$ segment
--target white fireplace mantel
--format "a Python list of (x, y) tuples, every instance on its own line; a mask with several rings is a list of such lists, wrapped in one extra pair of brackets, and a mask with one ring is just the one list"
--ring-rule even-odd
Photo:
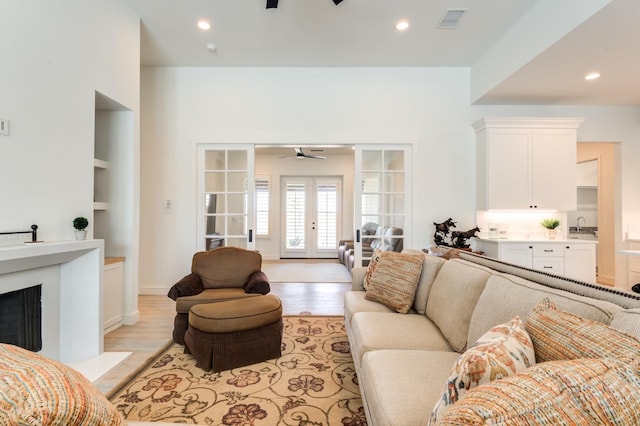
[(99, 240), (51, 242), (0, 247), (0, 294), (36, 285), (42, 284), (42, 329), (43, 347), (40, 354), (67, 363), (101, 355), (103, 351), (103, 336), (102, 279), (104, 264), (104, 240)]

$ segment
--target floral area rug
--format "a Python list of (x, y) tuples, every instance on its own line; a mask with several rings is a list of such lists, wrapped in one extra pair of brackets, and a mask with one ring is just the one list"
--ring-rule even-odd
[(183, 347), (174, 343), (147, 367), (110, 395), (110, 400), (127, 420), (207, 425), (252, 426), (272, 425), (309, 426), (340, 425), (356, 426), (367, 425), (343, 320), (339, 317), (291, 317), (283, 317), (284, 329), (282, 356), (277, 359), (217, 373), (204, 371), (196, 366), (192, 356), (183, 353)]

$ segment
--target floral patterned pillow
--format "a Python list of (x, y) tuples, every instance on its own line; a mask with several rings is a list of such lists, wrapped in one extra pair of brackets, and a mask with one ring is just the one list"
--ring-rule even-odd
[(371, 278), (377, 267), (380, 257), (382, 250), (376, 248), (369, 262), (366, 273), (363, 280), (363, 286), (365, 290), (368, 290), (371, 280)]
[(492, 381), (498, 379), (514, 375), (535, 364), (535, 355), (531, 339), (525, 329), (522, 320), (516, 315), (510, 322), (493, 327), (482, 336), (464, 353), (457, 359), (450, 372), (442, 396), (432, 411), (429, 424), (434, 424), (446, 408), (463, 398), (466, 392), (470, 389)]

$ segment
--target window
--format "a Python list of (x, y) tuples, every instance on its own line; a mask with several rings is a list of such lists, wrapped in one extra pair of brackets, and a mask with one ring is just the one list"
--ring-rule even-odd
[(256, 203), (256, 235), (261, 236), (269, 236), (269, 189), (270, 183), (268, 177), (256, 177), (255, 185)]

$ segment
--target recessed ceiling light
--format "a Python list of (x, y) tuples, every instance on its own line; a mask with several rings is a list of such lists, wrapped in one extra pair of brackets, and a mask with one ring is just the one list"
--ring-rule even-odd
[(594, 80), (598, 79), (601, 75), (599, 72), (590, 72), (585, 76), (585, 80)]
[(197, 23), (198, 28), (205, 31), (210, 29), (211, 27), (209, 21), (205, 20), (199, 20)]
[(404, 31), (408, 29), (409, 27), (409, 22), (406, 20), (401, 20), (396, 23), (396, 29), (400, 31)]

